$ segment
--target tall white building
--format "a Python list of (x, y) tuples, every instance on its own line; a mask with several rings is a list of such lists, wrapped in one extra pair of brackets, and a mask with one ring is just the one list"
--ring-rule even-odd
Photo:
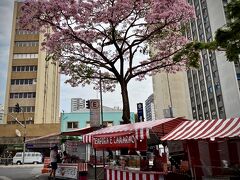
[(155, 120), (155, 116), (154, 105), (154, 97), (152, 93), (147, 99), (145, 102), (145, 108), (146, 116), (146, 120), (149, 121)]
[[(190, 96), (193, 116), (194, 119), (208, 119), (223, 118), (240, 117), (240, 112), (239, 110), (240, 106), (239, 81), (240, 72), (239, 63), (235, 64), (227, 61), (224, 53), (205, 50), (201, 52), (201, 69), (188, 71), (188, 79)], [(187, 0), (194, 6), (197, 18), (190, 23), (189, 30), (187, 33), (188, 39), (196, 40), (204, 42), (208, 42), (212, 40), (217, 29), (226, 24), (226, 20), (224, 8), (227, 4), (227, 0)]]
[(75, 112), (80, 111), (85, 109), (85, 99), (79, 98), (72, 98), (71, 101), (71, 112)]
[[(5, 114), (10, 114), (23, 123), (25, 120), (27, 124), (42, 124), (59, 123), (59, 93), (60, 81), (59, 68), (58, 64), (52, 61), (53, 60), (46, 61), (46, 51), (43, 51), (41, 45), (44, 39), (44, 35), (38, 31), (28, 31), (21, 28), (18, 23), (18, 20), (21, 15), (20, 6), (21, 8), (21, 2), (16, 1), (14, 7), (10, 49), (8, 67), (8, 75), (6, 88), (5, 105)], [(4, 116), (4, 123), (11, 124), (16, 124), (17, 122), (10, 116)], [(14, 110), (17, 103), (19, 104), (24, 115), (23, 117), (22, 113), (15, 113)]]
[[(167, 109), (167, 104), (172, 105), (173, 107), (173, 115), (177, 116), (186, 114), (187, 117), (192, 115), (193, 119), (208, 119), (223, 118), (240, 117), (240, 95), (239, 91), (240, 71), (240, 67), (239, 63), (235, 64), (227, 61), (224, 53), (223, 52), (203, 50), (200, 55), (201, 55), (200, 69), (196, 70), (190, 70), (186, 73), (184, 72), (180, 72), (176, 74), (171, 74), (168, 79), (165, 74), (160, 74), (153, 77), (153, 85), (156, 117), (161, 116), (164, 108)], [(212, 41), (216, 30), (226, 24), (226, 20), (224, 7), (226, 6), (228, 0), (188, 0), (189, 3), (193, 5), (196, 15), (196, 19), (190, 22), (186, 35), (191, 40), (206, 42)]]

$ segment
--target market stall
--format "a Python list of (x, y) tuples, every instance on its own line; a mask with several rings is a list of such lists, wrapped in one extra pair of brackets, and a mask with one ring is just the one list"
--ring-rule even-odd
[(169, 173), (167, 167), (166, 157), (161, 160), (166, 165), (163, 165), (162, 171), (156, 170), (147, 167), (141, 167), (145, 159), (146, 161), (146, 152), (149, 144), (160, 144), (160, 137), (164, 136), (181, 123), (188, 120), (182, 118), (170, 118), (159, 120), (120, 125), (109, 127), (104, 128), (85, 135), (83, 135), (83, 143), (90, 143), (95, 150), (109, 151), (126, 149), (133, 152), (137, 151), (142, 153), (123, 155), (117, 155), (113, 158), (109, 160), (105, 169), (106, 174), (105, 179), (109, 180), (114, 179), (124, 180), (127, 179), (131, 179), (135, 180), (140, 179), (167, 179), (168, 173)]
[[(67, 158), (64, 163), (58, 163), (58, 168), (56, 171), (56, 177), (62, 179), (83, 179), (81, 180), (87, 179), (88, 166), (89, 165), (85, 162), (89, 160), (89, 149), (90, 147), (85, 144), (83, 144), (81, 140), (77, 140), (71, 139), (73, 140), (66, 140), (63, 145), (68, 157)], [(70, 131), (61, 133), (62, 136), (81, 136), (84, 134), (89, 133), (100, 128), (95, 127), (87, 127), (85, 128), (77, 129)]]
[(160, 139), (163, 141), (182, 141), (185, 145), (188, 155), (188, 160), (192, 175), (196, 179), (214, 178), (217, 179), (240, 179), (240, 118), (232, 118), (228, 119), (206, 120), (198, 120), (182, 122), (179, 126), (174, 129), (168, 134)]

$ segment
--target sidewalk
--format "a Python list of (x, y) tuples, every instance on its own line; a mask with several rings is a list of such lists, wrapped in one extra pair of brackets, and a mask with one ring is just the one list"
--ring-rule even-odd
[[(95, 180), (95, 170), (94, 166), (92, 166), (88, 165), (88, 172), (87, 179), (90, 180)], [(103, 175), (104, 177), (103, 171), (103, 167), (97, 167), (97, 180), (102, 180), (104, 179)], [(44, 173), (46, 174), (42, 174), (35, 178), (38, 180), (48, 180), (49, 173)], [(56, 180), (62, 180), (65, 178), (56, 178)]]
[(43, 167), (43, 164), (26, 164), (22, 165), (10, 164), (6, 165), (0, 164), (0, 168), (17, 168), (15, 167), (19, 168), (32, 167)]

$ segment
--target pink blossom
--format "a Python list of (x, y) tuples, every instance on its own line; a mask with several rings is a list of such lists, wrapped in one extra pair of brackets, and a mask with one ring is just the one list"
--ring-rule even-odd
[[(45, 33), (45, 39), (41, 46), (50, 54), (54, 54), (55, 60), (60, 62), (61, 69), (61, 73), (68, 75), (70, 79), (67, 82), (74, 86), (79, 84), (84, 85), (91, 83), (95, 83), (97, 89), (99, 78), (87, 78), (87, 77), (96, 75), (100, 68), (105, 75), (104, 90), (112, 91), (115, 87), (115, 83), (120, 83), (121, 87), (127, 86), (128, 82), (132, 79), (143, 80), (146, 75), (152, 75), (158, 72), (165, 70), (173, 73), (177, 71), (186, 69), (187, 60), (185, 56), (182, 57), (182, 61), (174, 62), (172, 58), (177, 52), (183, 49), (188, 42), (181, 31), (182, 25), (188, 22), (194, 17), (194, 12), (192, 7), (184, 0), (26, 0), (22, 8), (22, 16), (20, 20), (21, 27), (33, 30), (41, 28), (43, 33)], [(152, 55), (149, 58), (140, 60), (135, 55), (140, 53), (144, 55), (149, 52), (151, 48)]]

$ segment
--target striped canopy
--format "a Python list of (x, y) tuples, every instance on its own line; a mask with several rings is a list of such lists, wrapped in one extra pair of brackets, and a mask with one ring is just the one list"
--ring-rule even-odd
[(149, 136), (150, 130), (151, 130), (155, 133), (161, 134), (162, 136), (166, 134), (182, 122), (187, 120), (183, 118), (165, 118), (167, 119), (162, 119), (158, 120), (141, 122), (130, 124), (126, 124), (113, 126), (104, 128), (85, 135), (83, 135), (83, 142), (86, 143), (92, 143), (92, 138), (98, 136), (116, 136), (120, 136), (121, 134), (132, 133), (133, 133), (136, 139), (139, 140), (147, 139), (151, 136)]
[(201, 139), (209, 139), (213, 140), (216, 138), (236, 137), (240, 137), (240, 118), (231, 118), (229, 119), (206, 120), (199, 120), (187, 121), (183, 122), (169, 133), (162, 138), (160, 139), (163, 140), (180, 140)]

